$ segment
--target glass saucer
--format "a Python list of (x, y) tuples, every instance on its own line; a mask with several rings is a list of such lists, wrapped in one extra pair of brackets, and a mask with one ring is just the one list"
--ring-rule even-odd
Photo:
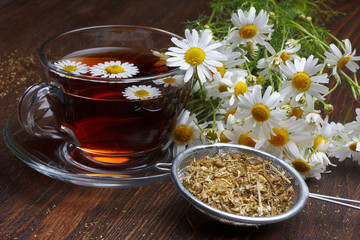
[(115, 171), (109, 170), (101, 170), (90, 167), (83, 166), (79, 166), (76, 162), (66, 159), (66, 152), (71, 145), (60, 140), (40, 138), (29, 134), (23, 129), (18, 120), (15, 114), (9, 117), (4, 127), (4, 138), (7, 146), (13, 154), (29, 166), (43, 174), (52, 178), (67, 182), (70, 182), (78, 185), (94, 187), (112, 187), (116, 188), (135, 187), (150, 185), (163, 182), (170, 179), (170, 173), (161, 171), (154, 166), (158, 163), (167, 163), (172, 161), (172, 157), (169, 148), (163, 154), (149, 164), (127, 170), (119, 170)]

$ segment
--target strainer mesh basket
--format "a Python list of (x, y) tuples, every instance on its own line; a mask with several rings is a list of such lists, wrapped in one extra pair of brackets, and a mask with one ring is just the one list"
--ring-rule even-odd
[[(289, 165), (283, 161), (267, 153), (246, 146), (231, 144), (219, 144), (192, 147), (186, 150), (177, 156), (174, 160), (171, 174), (173, 182), (182, 195), (199, 210), (205, 214), (221, 222), (236, 225), (246, 226), (270, 224), (288, 219), (297, 214), (305, 205), (309, 195), (309, 191), (307, 186), (300, 174)], [(212, 207), (204, 203), (188, 192), (182, 184), (182, 181), (185, 175), (187, 166), (191, 164), (194, 159), (198, 160), (202, 159), (206, 156), (213, 157), (218, 154), (229, 153), (239, 154), (243, 153), (250, 157), (260, 157), (265, 160), (270, 160), (273, 166), (283, 173), (292, 183), (284, 183), (286, 188), (292, 186), (294, 190), (294, 194), (291, 207), (287, 212), (277, 215), (266, 217), (250, 217), (233, 214), (222, 211)], [(267, 171), (274, 171), (269, 165)]]

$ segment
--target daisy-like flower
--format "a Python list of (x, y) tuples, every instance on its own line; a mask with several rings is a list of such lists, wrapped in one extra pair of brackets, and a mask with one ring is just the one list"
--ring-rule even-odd
[(241, 65), (246, 61), (245, 59), (241, 59), (242, 54), (238, 51), (233, 51), (233, 48), (229, 46), (227, 46), (226, 41), (222, 41), (221, 44), (222, 44), (220, 48), (218, 50), (219, 52), (227, 57), (227, 60), (223, 61), (222, 60), (223, 66), (221, 67), (216, 67), (216, 68), (221, 75), (221, 77), (224, 77), (226, 71), (236, 71), (241, 69), (236, 69), (236, 66), (240, 66)]
[(275, 51), (272, 46), (268, 45), (267, 49), (272, 55), (269, 57), (260, 59), (257, 63), (257, 68), (262, 69), (264, 69), (258, 74), (264, 76), (269, 79), (270, 71), (270, 70), (274, 70), (278, 72), (280, 71), (279, 65), (285, 65), (286, 61), (290, 60), (294, 60), (297, 56), (296, 53), (300, 50), (301, 46), (301, 44), (297, 44), (295, 47), (291, 47), (287, 46), (282, 50), (278, 52)]
[(273, 128), (273, 133), (270, 133), (270, 139), (265, 141), (258, 141), (257, 148), (259, 148), (262, 142), (262, 148), (267, 152), (269, 152), (281, 159), (285, 156), (289, 156), (294, 155), (299, 151), (298, 148), (306, 149), (312, 146), (314, 138), (309, 132), (304, 132), (303, 130), (306, 126), (305, 120), (299, 119), (298, 120), (294, 117), (286, 120), (281, 123), (281, 128)]
[(165, 87), (171, 86), (174, 87), (181, 86), (184, 82), (184, 75), (174, 75), (176, 76), (172, 76), (155, 80), (153, 82), (158, 85), (163, 85)]
[(304, 119), (305, 121), (308, 125), (305, 130), (308, 131), (316, 131), (320, 130), (321, 126), (321, 123), (322, 125), (324, 120), (318, 112), (311, 112), (307, 114), (305, 114)]
[(319, 180), (321, 177), (321, 173), (325, 173), (326, 172), (326, 168), (328, 165), (335, 166), (337, 166), (330, 162), (328, 157), (326, 154), (326, 153), (319, 151), (314, 151), (316, 152), (313, 152), (307, 157), (307, 161), (309, 164), (312, 170), (311, 172), (307, 173), (307, 176), (310, 177), (314, 177)]
[(244, 95), (238, 95), (239, 101), (237, 110), (235, 114), (236, 118), (242, 119), (246, 120), (244, 126), (243, 124), (244, 131), (252, 131), (254, 136), (261, 138), (262, 137), (269, 139), (273, 128), (279, 128), (282, 121), (285, 117), (286, 111), (278, 108), (280, 102), (281, 96), (278, 92), (272, 93), (272, 86), (268, 86), (263, 96), (262, 97), (261, 86), (256, 84), (251, 92), (245, 92)]
[(290, 61), (286, 61), (286, 65), (281, 65), (279, 66), (282, 71), (287, 78), (292, 79), (289, 81), (284, 81), (280, 94), (284, 96), (284, 100), (287, 101), (291, 98), (291, 105), (295, 106), (302, 96), (305, 96), (307, 105), (309, 106), (313, 106), (313, 97), (314, 97), (320, 100), (325, 100), (325, 98), (320, 94), (324, 94), (328, 92), (328, 87), (321, 84), (330, 82), (326, 74), (316, 75), (322, 68), (324, 64), (318, 64), (317, 66), (318, 59), (311, 55), (308, 59), (302, 58), (295, 58), (294, 62)]
[(326, 165), (324, 165), (324, 163), (321, 159), (321, 155), (315, 153), (315, 154), (310, 155), (306, 158), (303, 158), (304, 154), (302, 154), (298, 151), (297, 153), (295, 149), (295, 151), (292, 151), (292, 155), (285, 158), (285, 161), (294, 167), (294, 169), (298, 171), (304, 179), (315, 177), (317, 180), (321, 179), (321, 173), (324, 173), (326, 170)]
[(355, 110), (357, 115), (355, 121), (349, 122), (351, 123), (346, 123), (344, 126), (344, 131), (349, 133), (349, 137), (358, 137), (360, 129), (360, 108), (358, 108)]
[[(69, 60), (62, 60), (64, 61), (59, 61), (54, 63), (55, 66), (65, 71), (77, 74), (86, 74), (88, 71), (88, 67), (86, 64), (82, 64), (82, 62), (73, 61)], [(62, 76), (64, 75), (62, 74), (58, 74)]]
[(340, 160), (338, 161), (342, 161), (347, 158), (352, 158), (353, 160), (358, 162), (359, 165), (360, 163), (360, 140), (356, 137), (354, 137), (350, 140), (348, 139), (347, 138), (345, 143), (339, 143), (340, 146), (340, 144), (343, 146), (341, 146), (335, 150), (332, 154), (332, 156), (334, 156)]
[(188, 82), (193, 75), (195, 70), (201, 82), (206, 82), (207, 79), (212, 79), (211, 71), (214, 73), (218, 71), (215, 67), (222, 67), (223, 65), (222, 61), (226, 61), (227, 57), (216, 50), (217, 48), (221, 47), (221, 42), (213, 42), (213, 39), (211, 31), (207, 29), (200, 34), (194, 29), (190, 33), (190, 30), (186, 29), (185, 34), (186, 39), (180, 40), (176, 38), (172, 38), (171, 41), (178, 47), (170, 47), (168, 52), (164, 53), (169, 56), (170, 56), (167, 60), (167, 65), (171, 67), (179, 67), (183, 70), (187, 70), (186, 71), (184, 82)]
[(180, 152), (184, 151), (188, 147), (198, 145), (203, 143), (201, 138), (202, 132), (200, 128), (205, 128), (207, 124), (196, 125), (196, 115), (190, 115), (190, 111), (185, 110), (177, 117), (176, 125), (174, 129), (171, 134), (170, 138), (163, 148), (166, 149), (173, 143), (174, 143), (172, 150), (173, 150), (173, 157), (177, 156)]
[(267, 13), (263, 10), (260, 11), (258, 15), (256, 15), (256, 9), (252, 6), (249, 11), (249, 12), (238, 9), (237, 14), (233, 13), (231, 20), (235, 27), (231, 31), (227, 39), (227, 42), (232, 43), (233, 46), (238, 46), (239, 44), (243, 44), (248, 42), (252, 42), (257, 43), (261, 45), (265, 45), (265, 41), (271, 39), (269, 35), (273, 32), (272, 25), (268, 25), (269, 17)]
[(234, 125), (233, 130), (231, 131), (225, 131), (224, 134), (225, 136), (229, 141), (231, 143), (242, 145), (255, 148), (257, 142), (254, 136), (251, 131), (249, 131), (245, 130), (242, 126), (238, 125)]
[(141, 99), (141, 100), (154, 98), (159, 96), (161, 95), (161, 91), (158, 88), (147, 85), (140, 85), (138, 86), (134, 85), (130, 87), (127, 87), (123, 93), (123, 96), (128, 99), (131, 100), (137, 100)]
[(244, 95), (244, 94), (249, 91), (254, 87), (249, 87), (247, 83), (245, 78), (247, 75), (246, 71), (244, 72), (227, 72), (224, 77), (220, 80), (221, 85), (219, 86), (225, 86), (226, 90), (227, 91), (224, 91), (220, 92), (219, 97), (224, 100), (227, 104), (229, 106), (233, 106), (235, 102), (239, 100), (238, 96), (240, 95)]
[(330, 44), (329, 48), (330, 46), (329, 52), (324, 52), (324, 55), (328, 58), (324, 60), (326, 61), (326, 62), (333, 66), (332, 74), (334, 75), (337, 73), (337, 69), (346, 66), (350, 71), (355, 72), (359, 69), (359, 65), (354, 62), (360, 60), (360, 56), (355, 56), (356, 52), (355, 48), (352, 52), (352, 48), (351, 43), (349, 39), (344, 39), (346, 40), (343, 40), (345, 47), (345, 51), (343, 54), (334, 44)]
[(109, 78), (127, 78), (132, 77), (139, 73), (139, 70), (134, 64), (126, 62), (116, 61), (111, 61), (109, 62), (107, 61), (103, 63), (100, 63), (91, 67), (90, 68), (90, 72), (92, 76), (97, 76)]

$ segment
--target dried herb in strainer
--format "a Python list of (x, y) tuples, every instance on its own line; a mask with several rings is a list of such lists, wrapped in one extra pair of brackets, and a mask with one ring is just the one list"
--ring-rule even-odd
[(194, 160), (188, 167), (182, 182), (185, 188), (193, 195), (203, 202), (217, 209), (234, 214), (253, 217), (263, 217), (277, 215), (289, 210), (291, 205), (291, 199), (294, 195), (292, 186), (287, 188), (285, 183), (290, 181), (280, 172), (276, 168), (272, 166), (270, 161), (266, 161), (259, 157), (249, 157), (244, 154), (238, 155), (230, 152), (223, 154), (219, 154), (213, 157), (207, 156), (200, 160)]

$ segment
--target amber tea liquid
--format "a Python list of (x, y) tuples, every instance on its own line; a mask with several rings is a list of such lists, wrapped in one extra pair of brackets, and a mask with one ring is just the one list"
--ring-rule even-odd
[[(57, 82), (63, 90), (55, 92), (49, 101), (52, 109), (57, 120), (64, 130), (70, 132), (76, 145), (99, 161), (117, 163), (127, 162), (132, 160), (128, 155), (148, 152), (159, 147), (169, 134), (171, 124), (173, 124), (177, 115), (182, 108), (190, 93), (190, 86), (177, 87), (158, 85), (151, 81), (144, 81), (143, 83), (127, 82), (125, 78), (121, 84), (111, 82), (112, 78), (101, 78), (106, 81), (101, 83), (96, 81), (92, 82), (59, 75), (50, 71), (51, 78)], [(63, 60), (80, 61), (90, 67), (99, 63), (118, 60), (131, 63), (138, 67), (139, 73), (134, 77), (143, 77), (166, 72), (171, 70), (165, 65), (165, 61), (156, 56), (152, 52), (139, 49), (109, 48), (98, 48), (79, 51), (66, 56)], [(159, 88), (162, 95), (152, 99), (138, 100), (130, 100), (124, 97), (123, 93), (126, 88), (135, 85), (148, 85)], [(102, 156), (102, 154), (114, 154), (120, 156), (115, 158)]]

